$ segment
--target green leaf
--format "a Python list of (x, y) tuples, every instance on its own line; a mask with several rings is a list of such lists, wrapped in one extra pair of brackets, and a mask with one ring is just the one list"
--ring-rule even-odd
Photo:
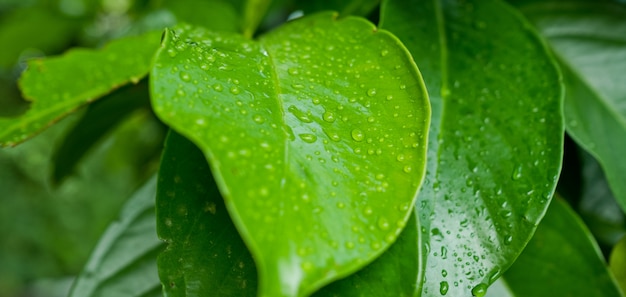
[(243, 16), (243, 26), (242, 24), (243, 35), (247, 37), (252, 37), (261, 22), (267, 11), (269, 7), (273, 0), (245, 0), (245, 6)]
[(59, 57), (31, 60), (21, 78), (19, 83), (25, 99), (32, 101), (30, 109), (17, 118), (0, 118), (0, 146), (13, 146), (25, 140), (75, 110), (79, 107), (97, 99), (114, 89), (131, 82), (137, 82), (148, 73), (152, 56), (158, 45), (158, 32), (153, 32), (140, 36), (120, 39), (112, 42), (101, 50), (74, 49)]
[(331, 0), (333, 1), (325, 0), (301, 0), (296, 2), (297, 7), (303, 9), (306, 14), (314, 12), (331, 10), (338, 11), (342, 16), (355, 15), (366, 16), (372, 12), (380, 2), (380, 0)]
[(415, 214), (413, 214), (408, 221), (406, 226), (394, 244), (377, 259), (361, 270), (345, 278), (330, 284), (314, 294), (313, 297), (345, 297), (394, 296), (399, 297), (410, 296), (414, 296), (416, 290), (415, 286), (417, 282), (421, 280), (423, 276), (421, 253), (422, 246), (418, 232), (419, 226)]
[[(531, 296), (535, 297), (550, 296), (583, 296), (587, 297), (596, 296), (600, 297), (609, 296), (623, 296), (607, 268), (602, 255), (593, 237), (584, 224), (573, 210), (569, 208), (565, 202), (559, 199), (555, 199), (538, 227), (534, 236), (517, 260), (503, 276), (513, 296)], [(500, 297), (501, 295), (491, 295)]]
[(167, 249), (159, 257), (158, 261), (160, 278), (167, 296), (256, 296), (257, 286), (256, 270), (251, 256), (230, 218), (202, 152), (185, 138), (172, 131), (168, 135), (159, 172), (159, 180), (157, 194), (157, 228), (159, 236), (168, 243)]
[(161, 287), (158, 281), (157, 267), (155, 257), (163, 250), (163, 242), (159, 241), (156, 235), (154, 205), (154, 201), (156, 189), (156, 178), (152, 178), (127, 202), (121, 212), (118, 220), (110, 225), (99, 241), (83, 271), (76, 280), (69, 297), (82, 297), (131, 296), (144, 297), (161, 296)]
[(54, 162), (53, 167), (53, 182), (57, 184), (75, 171), (79, 162), (95, 144), (99, 141), (110, 131), (125, 118), (133, 112), (142, 107), (149, 107), (148, 88), (148, 83), (145, 81), (137, 85), (130, 85), (123, 87), (109, 95), (89, 106), (87, 110), (81, 118), (70, 131), (61, 144), (56, 150), (53, 158)]
[(420, 222), (430, 237), (426, 266), (424, 297), (446, 292), (449, 296), (482, 295), (485, 288), (503, 271), (510, 266), (531, 237), (553, 194), (561, 165), (563, 141), (563, 128), (561, 111), (562, 89), (558, 71), (539, 38), (517, 13), (500, 1), (386, 1), (382, 7), (382, 26), (396, 34), (408, 47), (425, 77), (433, 112), (430, 130), (427, 176), (416, 203)]
[(236, 32), (239, 30), (239, 15), (240, 13), (234, 5), (233, 1), (205, 0), (179, 0), (177, 1), (167, 1), (164, 6), (175, 15), (178, 21), (190, 24), (204, 27), (219, 31)]
[(238, 35), (216, 34), (197, 28), (184, 27), (166, 31), (164, 42), (157, 55), (151, 77), (152, 102), (157, 115), (166, 123), (199, 146), (207, 158), (232, 219), (255, 259), (259, 271), (261, 296), (306, 296), (330, 281), (350, 274), (378, 256), (395, 240), (407, 221), (415, 195), (422, 179), (430, 110), (421, 77), (406, 50), (395, 37), (362, 19), (352, 17), (336, 20), (332, 12), (292, 21), (254, 43)]
[(567, 132), (581, 146), (593, 155), (602, 165), (612, 190), (622, 209), (626, 211), (626, 184), (623, 180), (626, 170), (626, 162), (622, 152), (626, 151), (626, 84), (626, 76), (623, 71), (626, 67), (626, 6), (612, 3), (583, 2), (569, 3), (551, 1), (534, 5), (522, 6), (521, 10), (539, 29), (549, 42), (561, 62), (567, 89), (564, 108)]
[(623, 292), (626, 292), (626, 236), (623, 236), (621, 240), (615, 245), (611, 253), (609, 261), (611, 271), (614, 275), (616, 279), (617, 283)]

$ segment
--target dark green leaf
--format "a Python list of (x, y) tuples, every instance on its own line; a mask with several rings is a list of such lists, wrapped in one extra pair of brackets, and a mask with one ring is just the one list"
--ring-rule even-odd
[(157, 195), (157, 228), (160, 237), (168, 243), (166, 251), (159, 256), (159, 273), (166, 295), (174, 297), (191, 296), (256, 296), (257, 286), (256, 270), (251, 256), (230, 219), (205, 158), (200, 150), (185, 138), (171, 131), (165, 142), (165, 148), (159, 173), (159, 181)]
[(174, 13), (178, 21), (194, 25), (201, 26), (219, 31), (236, 32), (239, 30), (239, 18), (240, 13), (231, 1), (224, 1), (214, 0), (210, 1), (204, 0), (177, 0), (175, 1), (167, 1), (164, 6)]
[(622, 209), (626, 211), (626, 183), (622, 180), (626, 172), (626, 159), (622, 157), (626, 148), (626, 75), (626, 6), (607, 2), (599, 3), (594, 1), (565, 3), (561, 1), (544, 2), (534, 5), (522, 6), (522, 11), (539, 29), (547, 39), (559, 58), (563, 69), (567, 92), (564, 107), (567, 132), (584, 148), (597, 158), (605, 171), (609, 183)]
[(161, 296), (161, 287), (158, 281), (157, 267), (155, 259), (163, 248), (163, 243), (156, 237), (154, 203), (156, 188), (156, 178), (153, 178), (134, 194), (121, 211), (119, 219), (108, 227), (93, 252), (83, 271), (76, 280), (69, 297), (108, 297), (130, 296), (137, 297), (152, 297)]
[(429, 296), (446, 293), (450, 296), (482, 295), (486, 287), (513, 262), (531, 237), (552, 196), (561, 165), (563, 134), (561, 110), (562, 90), (559, 73), (544, 46), (536, 35), (518, 14), (500, 1), (386, 1), (382, 8), (382, 27), (391, 30), (407, 45), (426, 80), (433, 110), (426, 181), (418, 197), (417, 207), (421, 223), (430, 236), (426, 268), (426, 282), (422, 295)]
[(74, 172), (79, 162), (91, 148), (121, 121), (134, 111), (141, 107), (148, 107), (149, 103), (147, 82), (136, 85), (130, 85), (123, 87), (93, 104), (89, 106), (86, 112), (82, 116), (81, 120), (77, 122), (56, 151), (53, 157), (54, 162), (53, 167), (53, 182), (59, 183), (66, 177)]
[[(541, 297), (545, 296), (582, 297), (590, 297), (623, 296), (607, 268), (602, 255), (594, 239), (583, 223), (564, 201), (556, 198), (550, 207), (532, 239), (511, 268), (504, 274), (504, 278), (510, 290), (512, 296), (525, 296)], [(503, 295), (490, 295), (500, 297)]]
[(152, 32), (138, 37), (131, 37), (117, 40), (100, 50), (74, 49), (59, 57), (44, 59), (31, 60), (26, 71), (22, 75), (19, 83), (25, 98), (32, 102), (30, 109), (17, 118), (0, 118), (0, 146), (13, 146), (25, 140), (66, 115), (89, 102), (93, 101), (115, 89), (130, 82), (137, 82), (148, 73), (151, 59), (158, 45), (159, 32)]
[(330, 12), (291, 22), (254, 43), (237, 35), (216, 34), (197, 28), (184, 27), (167, 31), (151, 75), (152, 104), (160, 118), (200, 147), (209, 161), (218, 185), (234, 222), (255, 258), (259, 271), (261, 296), (305, 296), (332, 280), (348, 275), (379, 256), (396, 238), (404, 226), (423, 175), (425, 144), (430, 112), (422, 80), (406, 50), (395, 37), (362, 19), (351, 17), (338, 20)]

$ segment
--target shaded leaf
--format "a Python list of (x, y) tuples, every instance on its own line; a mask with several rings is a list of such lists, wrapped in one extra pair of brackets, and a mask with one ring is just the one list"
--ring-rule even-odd
[(429, 108), (421, 78), (405, 48), (388, 32), (376, 29), (365, 20), (352, 17), (337, 20), (330, 12), (291, 22), (254, 43), (237, 35), (216, 34), (198, 28), (182, 27), (167, 32), (151, 73), (152, 106), (163, 121), (198, 145), (207, 158), (232, 218), (254, 257), (259, 271), (261, 296), (305, 296), (332, 280), (350, 274), (382, 253), (395, 239), (406, 223), (415, 194), (422, 180)]
[(165, 148), (159, 173), (159, 181), (157, 195), (157, 228), (160, 237), (168, 243), (167, 249), (159, 257), (159, 274), (166, 296), (256, 296), (257, 288), (256, 268), (249, 252), (230, 219), (205, 158), (200, 150), (185, 138), (172, 131), (166, 139)]
[[(561, 199), (555, 199), (538, 227), (534, 236), (517, 260), (503, 276), (510, 290), (512, 296), (531, 296), (535, 297), (550, 296), (576, 297), (603, 296), (623, 296), (607, 268), (602, 255), (593, 237), (578, 216)], [(488, 294), (495, 297), (503, 295)]]
[(176, 1), (167, 1), (164, 6), (175, 15), (178, 21), (194, 25), (201, 26), (215, 30), (231, 32), (236, 32), (240, 29), (239, 22), (239, 16), (241, 13), (235, 5), (234, 1), (225, 1), (213, 0), (209, 1), (203, 0), (180, 0)]
[(564, 108), (567, 132), (581, 146), (597, 158), (604, 170), (612, 190), (622, 209), (626, 211), (626, 185), (623, 181), (623, 177), (626, 173), (626, 162), (622, 152), (626, 151), (626, 75), (624, 71), (626, 67), (626, 6), (608, 2), (599, 3), (594, 1), (580, 2), (545, 1), (539, 4), (522, 6), (521, 10), (537, 27), (547, 39), (561, 62), (567, 89)]
[(110, 225), (100, 239), (83, 271), (76, 280), (69, 296), (83, 297), (96, 296), (100, 297), (111, 296), (161, 296), (161, 287), (158, 281), (157, 267), (155, 257), (163, 249), (163, 244), (156, 236), (154, 205), (154, 201), (156, 194), (156, 178), (152, 178), (126, 202), (118, 220)]
[(147, 74), (152, 56), (158, 45), (159, 32), (152, 32), (141, 36), (120, 39), (112, 42), (101, 50), (73, 49), (62, 56), (46, 59), (38, 59), (29, 61), (27, 70), (22, 74), (19, 83), (25, 99), (32, 101), (31, 108), (17, 118), (0, 118), (0, 146), (13, 146), (25, 140), (79, 107), (108, 93), (112, 90), (130, 82), (137, 82)]
[(425, 78), (433, 110), (426, 180), (416, 203), (420, 222), (430, 237), (426, 266), (426, 280), (422, 296), (430, 296), (445, 293), (451, 296), (483, 295), (486, 287), (513, 262), (531, 237), (552, 196), (561, 165), (563, 134), (561, 110), (561, 84), (559, 74), (544, 46), (528, 24), (508, 6), (499, 1), (385, 1), (382, 7), (381, 26), (395, 33), (408, 47)]
[(121, 121), (134, 111), (141, 107), (149, 107), (148, 88), (147, 82), (136, 85), (128, 85), (106, 96), (101, 100), (89, 106), (87, 110), (64, 139), (60, 146), (57, 148), (53, 157), (54, 162), (53, 167), (53, 182), (59, 183), (66, 177), (74, 172), (78, 163), (90, 149)]

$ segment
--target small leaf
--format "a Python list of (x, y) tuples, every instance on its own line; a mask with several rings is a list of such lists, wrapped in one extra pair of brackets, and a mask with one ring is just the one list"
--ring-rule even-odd
[(61, 144), (56, 150), (53, 159), (53, 181), (58, 184), (66, 177), (74, 172), (79, 162), (91, 148), (121, 121), (130, 114), (141, 107), (148, 107), (149, 105), (147, 82), (144, 82), (137, 85), (132, 85), (126, 86), (106, 96), (101, 100), (89, 106), (87, 110), (81, 118), (70, 131)]
[(433, 110), (430, 131), (427, 176), (416, 203), (420, 222), (430, 236), (427, 259), (423, 297), (441, 293), (444, 282), (448, 284), (446, 292), (448, 296), (482, 295), (486, 287), (515, 260), (530, 238), (547, 207), (554, 191), (561, 166), (563, 139), (563, 128), (561, 111), (562, 89), (559, 73), (545, 47), (527, 23), (509, 7), (500, 1), (390, 1), (382, 4), (381, 26), (393, 32), (407, 45), (425, 78)]
[(622, 209), (626, 211), (626, 183), (622, 180), (626, 172), (626, 159), (622, 158), (626, 147), (626, 75), (624, 71), (626, 67), (626, 5), (607, 2), (599, 3), (595, 1), (564, 3), (560, 1), (545, 1), (540, 4), (521, 6), (521, 10), (539, 29), (549, 42), (561, 63), (567, 89), (564, 108), (567, 132), (581, 146), (597, 158), (604, 170), (612, 190)]
[(126, 203), (120, 214), (119, 220), (111, 224), (100, 239), (83, 271), (76, 280), (69, 296), (74, 297), (116, 297), (121, 296), (154, 297), (161, 296), (161, 287), (158, 281), (157, 267), (155, 259), (156, 255), (162, 251), (164, 245), (156, 236), (154, 205), (154, 201), (156, 189), (156, 178), (152, 178)]
[(550, 296), (581, 296), (590, 297), (623, 296), (608, 270), (598, 246), (593, 237), (583, 223), (564, 201), (555, 199), (538, 227), (534, 236), (517, 260), (503, 276), (513, 296), (531, 296), (535, 297)]
[(209, 168), (201, 151), (185, 138), (172, 131), (168, 135), (159, 172), (159, 180), (157, 194), (157, 228), (160, 237), (168, 243), (167, 249), (158, 257), (159, 273), (165, 294), (176, 297), (190, 296), (256, 296), (257, 286), (256, 268), (249, 252), (230, 219)]
[(102, 49), (98, 50), (79, 49), (71, 50), (62, 56), (46, 59), (38, 59), (29, 61), (27, 70), (23, 73), (19, 83), (25, 99), (32, 101), (30, 109), (17, 118), (0, 118), (0, 146), (13, 146), (25, 140), (85, 104), (95, 100), (114, 89), (131, 82), (137, 82), (148, 73), (150, 62), (154, 52), (158, 46), (158, 32), (152, 32), (141, 36), (125, 38), (114, 41)]
[(207, 157), (232, 219), (255, 258), (260, 278), (260, 296), (306, 296), (330, 281), (350, 274), (379, 256), (396, 238), (407, 221), (415, 195), (422, 179), (430, 108), (421, 78), (406, 50), (395, 37), (362, 19), (351, 17), (338, 20), (329, 12), (292, 22), (254, 42), (237, 35), (217, 34), (197, 28), (183, 27), (167, 31), (151, 75), (152, 102), (157, 115), (166, 123), (198, 145)]
[(609, 262), (611, 271), (614, 275), (617, 283), (623, 292), (626, 292), (626, 236), (623, 236), (621, 240), (615, 245), (611, 253)]

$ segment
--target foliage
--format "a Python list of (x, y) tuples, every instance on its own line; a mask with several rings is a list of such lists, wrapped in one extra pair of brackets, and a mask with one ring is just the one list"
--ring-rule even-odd
[[(626, 147), (625, 113), (626, 7), (617, 1), (563, 0), (559, 1), (503, 0), (438, 1), (396, 0), (307, 1), (231, 0), (137, 1), (37, 0), (0, 3), (0, 40), (7, 45), (0, 58), (0, 144), (0, 157), (5, 221), (12, 222), (16, 210), (29, 219), (18, 229), (0, 228), (3, 238), (18, 238), (0, 246), (23, 260), (30, 256), (19, 247), (28, 244), (57, 258), (57, 264), (43, 256), (38, 270), (14, 272), (15, 263), (0, 271), (0, 291), (17, 294), (21, 279), (78, 275), (71, 289), (58, 289), (73, 296), (538, 296), (623, 296), (626, 192), (620, 179), (626, 172), (626, 164), (620, 154)], [(143, 183), (102, 236), (87, 262), (88, 249), (129, 191)], [(63, 199), (87, 206), (98, 215), (94, 218), (62, 210)], [(83, 235), (73, 251), (52, 245), (52, 233), (66, 241)], [(36, 201), (54, 197), (49, 210), (37, 210)], [(46, 281), (29, 285), (29, 294), (45, 291)], [(72, 45), (82, 46), (50, 58)], [(47, 26), (32, 26), (35, 19)]]

